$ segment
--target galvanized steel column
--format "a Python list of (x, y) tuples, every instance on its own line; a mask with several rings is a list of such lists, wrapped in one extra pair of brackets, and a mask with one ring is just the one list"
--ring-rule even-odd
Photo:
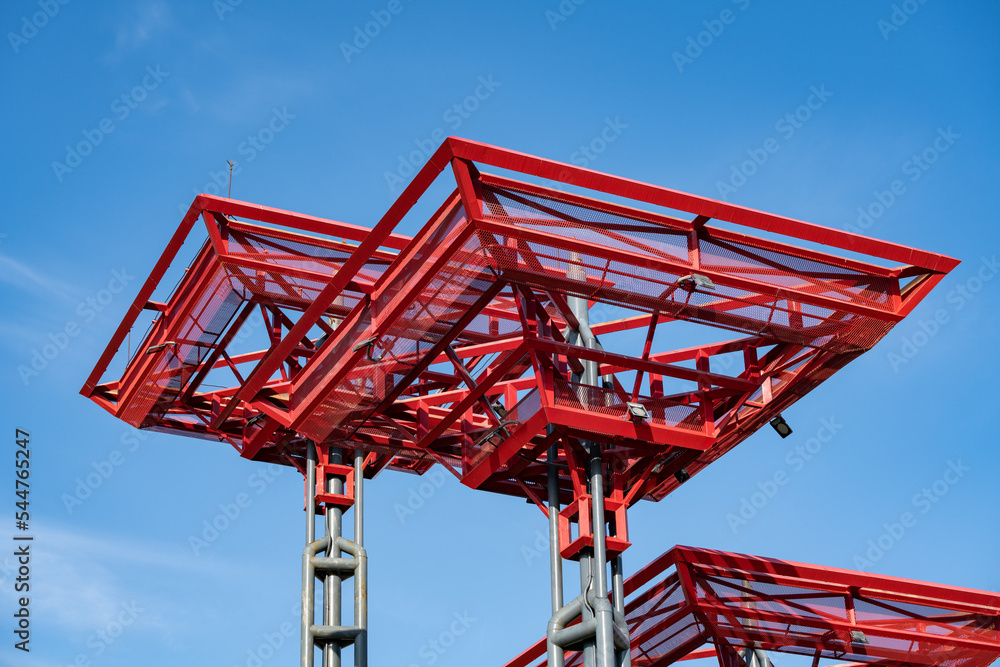
[[(328, 626), (341, 626), (341, 613), (342, 579), (339, 574), (331, 572), (324, 576), (324, 604), (323, 625)], [(327, 551), (327, 557), (336, 558), (340, 557), (341, 551), (337, 543), (337, 538), (342, 536), (342, 509), (336, 503), (326, 503), (326, 534), (330, 541), (330, 545)], [(323, 655), (323, 667), (341, 667), (341, 646), (335, 641), (328, 641), (324, 644)], [(344, 494), (344, 481), (334, 474), (326, 484), (328, 492), (340, 495)], [(340, 448), (330, 446), (328, 458), (330, 464), (342, 464), (342, 452)]]
[(354, 482), (355, 486), (354, 523), (354, 541), (358, 547), (358, 566), (355, 572), (354, 624), (360, 630), (354, 642), (355, 667), (368, 667), (367, 626), (368, 607), (367, 602), (367, 555), (363, 547), (364, 535), (363, 515), (364, 499), (363, 489), (364, 483), (364, 452), (358, 446), (354, 452)]
[[(596, 617), (588, 590), (596, 584), (597, 576), (593, 555), (593, 550), (584, 548), (579, 557), (580, 569), (581, 591), (583, 601), (581, 619), (582, 624)], [(589, 306), (586, 298), (575, 296), (568, 296), (567, 301), (571, 311), (578, 321), (579, 327), (571, 335), (570, 342), (589, 348), (596, 346), (589, 328)], [(581, 403), (587, 407), (590, 403), (590, 393), (597, 384), (597, 363), (592, 361), (583, 361), (584, 371), (581, 377), (574, 374), (573, 380), (578, 383), (578, 392)], [(582, 265), (579, 253), (571, 251), (567, 273), (567, 278), (584, 283), (586, 282), (586, 272)], [(610, 663), (599, 663), (595, 641), (587, 641), (582, 650), (585, 667), (611, 667)], [(589, 461), (588, 460), (587, 475), (588, 481), (592, 484)], [(593, 527), (595, 538), (600, 525), (595, 522)], [(591, 443), (584, 442), (584, 446), (590, 449)]]
[(314, 618), (315, 579), (310, 561), (310, 546), (315, 540), (315, 504), (312, 497), (315, 488), (316, 476), (316, 452), (315, 445), (312, 440), (307, 440), (306, 486), (306, 512), (307, 516), (306, 535), (306, 546), (303, 555), (302, 592), (300, 666), (301, 667), (313, 667), (314, 661), (314, 650), (310, 631)]

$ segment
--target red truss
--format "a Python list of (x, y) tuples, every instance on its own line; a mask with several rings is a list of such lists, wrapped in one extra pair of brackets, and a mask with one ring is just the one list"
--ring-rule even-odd
[[(194, 202), (81, 393), (133, 426), (229, 441), (245, 458), (302, 466), (305, 438), (370, 450), (368, 476), (388, 467), (421, 473), (440, 462), (469, 486), (538, 500), (544, 486), (548, 446), (557, 444), (564, 503), (585, 497), (580, 440), (600, 441), (615, 478), (609, 514), (642, 498), (657, 500), (712, 462), (847, 363), (872, 347), (958, 263), (951, 258), (452, 137), (446, 140), (379, 222), (370, 229), (201, 194)], [(208, 237), (170, 298), (156, 303), (151, 297), (190, 232), (201, 220)], [(102, 378), (144, 309), (156, 313), (153, 323), (117, 381)], [(582, 347), (569, 300), (588, 299), (593, 329), (605, 349)], [(391, 232), (416, 204), (433, 213), (413, 239)], [(665, 332), (674, 340), (698, 333), (699, 345), (651, 354), (654, 334)], [(599, 364), (600, 386), (583, 386), (572, 379), (585, 361)], [(457, 187), (443, 202), (429, 202), (428, 186), (451, 175)], [(615, 339), (632, 331), (646, 343), (616, 347)], [(566, 185), (605, 196), (605, 201), (563, 191)], [(646, 418), (629, 419), (628, 403), (642, 404)], [(256, 332), (261, 345), (246, 349), (246, 331)], [(480, 173), (483, 165), (507, 171), (508, 176)]]
[[(986, 667), (1000, 656), (1000, 594), (752, 556), (678, 546), (656, 559), (625, 582), (625, 613), (630, 630), (632, 667), (657, 667), (688, 659), (717, 657), (721, 667), (746, 667), (740, 651), (758, 649), (813, 657), (813, 666), (823, 659), (882, 665), (946, 665), (950, 667)], [(505, 667), (541, 667), (546, 665), (544, 638)], [(566, 653), (565, 667), (583, 665), (581, 653)]]

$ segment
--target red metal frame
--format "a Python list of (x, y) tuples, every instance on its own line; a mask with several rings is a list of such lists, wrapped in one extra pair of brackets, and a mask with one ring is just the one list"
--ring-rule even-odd
[[(625, 612), (631, 632), (631, 664), (637, 667), (660, 667), (685, 659), (717, 657), (721, 667), (745, 667), (737, 651), (748, 648), (810, 656), (814, 659), (844, 660), (856, 664), (905, 665), (949, 665), (953, 667), (984, 667), (1000, 657), (1000, 594), (746, 555), (678, 546), (656, 559), (625, 582)], [(509, 663), (505, 667), (541, 667), (546, 665), (544, 638)], [(567, 653), (565, 667), (575, 667), (583, 663), (579, 653)]]
[[(302, 467), (306, 438), (325, 444), (349, 441), (371, 453), (365, 475), (388, 468), (422, 473), (438, 462), (471, 487), (542, 502), (549, 444), (556, 444), (562, 503), (580, 502), (585, 496), (582, 441), (602, 442), (613, 488), (619, 491), (607, 513), (612, 517), (640, 499), (661, 499), (882, 338), (959, 262), (947, 257), (457, 138), (448, 138), (372, 229), (205, 195), (197, 197), (80, 393), (134, 426), (228, 441), (246, 458)], [(603, 350), (572, 345), (564, 333), (578, 325), (567, 301), (575, 296), (624, 317), (591, 325), (607, 344)], [(150, 299), (199, 219), (205, 226), (206, 240), (178, 286), (164, 303)], [(654, 336), (678, 323), (702, 325), (715, 341), (721, 328), (739, 334), (731, 340), (652, 354)], [(454, 178), (455, 188), (413, 238), (391, 233), (438, 178)], [(117, 381), (102, 378), (144, 309), (156, 314), (149, 331)], [(633, 330), (646, 334), (643, 354), (613, 349), (613, 334)], [(608, 384), (593, 388), (572, 382), (583, 362), (595, 362)], [(567, 186), (634, 202), (635, 207), (564, 191)], [(240, 336), (252, 328), (264, 344), (246, 350)], [(642, 403), (649, 418), (628, 419), (627, 402)], [(483, 164), (527, 178), (480, 173)], [(713, 289), (695, 285), (694, 273), (711, 281)]]

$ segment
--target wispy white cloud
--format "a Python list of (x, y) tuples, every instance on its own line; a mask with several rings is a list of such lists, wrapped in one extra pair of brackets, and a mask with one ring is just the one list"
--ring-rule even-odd
[(129, 14), (119, 20), (115, 28), (116, 37), (114, 49), (105, 57), (110, 62), (116, 62), (124, 55), (140, 48), (149, 42), (156, 34), (173, 26), (173, 18), (168, 3), (158, 0), (148, 0), (132, 7)]
[(39, 331), (37, 327), (28, 326), (21, 321), (16, 322), (12, 320), (0, 321), (0, 339), (6, 347), (19, 350), (25, 345), (32, 346), (38, 339)]
[(201, 99), (193, 98), (187, 102), (190, 109), (192, 103), (199, 109), (203, 107), (214, 117), (224, 122), (246, 126), (267, 121), (273, 107), (281, 107), (287, 105), (294, 114), (294, 106), (301, 100), (314, 94), (318, 88), (316, 81), (301, 72), (287, 71), (266, 73), (247, 73), (234, 79), (230, 84)]
[(8, 256), (0, 254), (0, 282), (12, 285), (38, 293), (50, 293), (71, 303), (76, 303), (78, 299), (72, 297), (76, 290), (72, 285), (51, 277), (39, 273), (30, 267)]
[[(188, 550), (178, 546), (147, 543), (119, 536), (86, 534), (55, 525), (35, 523), (36, 540), (31, 543), (32, 571), (33, 612), (65, 633), (89, 634), (113, 621), (127, 604), (134, 600), (150, 611), (144, 612), (141, 625), (146, 628), (170, 631), (172, 621), (184, 617), (176, 601), (149, 599), (151, 592), (144, 588), (139, 592), (125, 581), (139, 572), (158, 573), (167, 578), (182, 574), (214, 581), (257, 577), (258, 572), (197, 558)], [(0, 584), (0, 597), (14, 601), (13, 577), (7, 575)], [(14, 563), (0, 561), (0, 574)]]

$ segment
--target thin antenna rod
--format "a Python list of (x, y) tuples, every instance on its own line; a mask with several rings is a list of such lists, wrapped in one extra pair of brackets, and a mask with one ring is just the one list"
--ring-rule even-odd
[(229, 181), (227, 197), (231, 199), (231, 195), (232, 177), (233, 168), (236, 163), (227, 159), (227, 163), (229, 166)]

